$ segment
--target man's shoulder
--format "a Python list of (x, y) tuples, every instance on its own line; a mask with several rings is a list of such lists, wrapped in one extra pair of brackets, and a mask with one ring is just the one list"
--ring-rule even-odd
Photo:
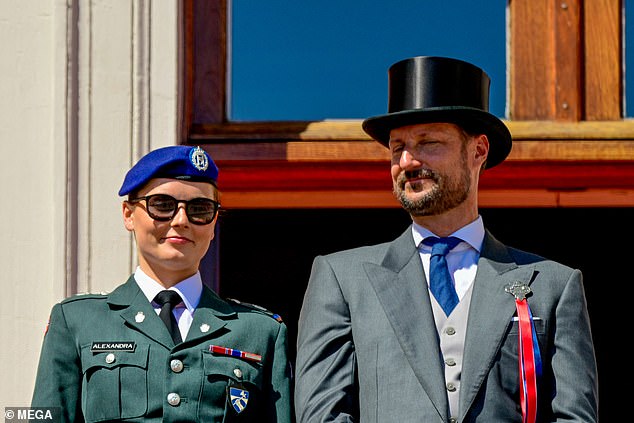
[(384, 255), (387, 250), (393, 247), (400, 249), (401, 247), (408, 248), (410, 247), (415, 248), (413, 238), (411, 231), (411, 226), (409, 226), (398, 236), (393, 239), (375, 243), (360, 244), (349, 248), (323, 254), (324, 257), (331, 258), (352, 259), (356, 257), (364, 258), (376, 256), (380, 257)]
[(333, 252), (327, 255), (358, 255), (371, 254), (383, 251), (396, 241), (394, 239), (389, 241), (355, 246), (350, 248), (340, 250)]
[(376, 260), (380, 260), (385, 256), (386, 252), (395, 241), (387, 241), (387, 242), (357, 246), (351, 248), (325, 253), (319, 256), (332, 263), (341, 263), (344, 265), (360, 261), (367, 262), (372, 262)]

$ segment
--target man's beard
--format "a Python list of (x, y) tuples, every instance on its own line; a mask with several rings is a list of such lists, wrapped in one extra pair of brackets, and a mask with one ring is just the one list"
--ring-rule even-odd
[[(441, 175), (430, 170), (420, 170), (412, 172), (403, 172), (398, 176), (397, 180), (393, 185), (393, 190), (394, 194), (401, 204), (404, 210), (408, 212), (411, 216), (429, 216), (441, 214), (456, 207), (465, 201), (468, 196), (471, 184), (471, 177), (469, 173), (466, 169), (466, 163), (459, 163), (462, 172), (458, 178), (452, 179), (445, 175)], [(407, 180), (407, 176), (422, 176), (431, 179), (434, 183), (431, 191), (419, 198), (413, 200), (408, 197), (404, 187)], [(413, 184), (412, 188), (414, 188), (423, 182)]]

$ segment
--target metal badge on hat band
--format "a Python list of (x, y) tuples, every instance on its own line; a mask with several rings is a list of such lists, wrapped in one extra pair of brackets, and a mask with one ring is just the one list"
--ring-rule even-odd
[(193, 166), (200, 171), (203, 172), (207, 170), (209, 163), (207, 156), (204, 150), (199, 146), (198, 146), (192, 150), (190, 154), (190, 159)]

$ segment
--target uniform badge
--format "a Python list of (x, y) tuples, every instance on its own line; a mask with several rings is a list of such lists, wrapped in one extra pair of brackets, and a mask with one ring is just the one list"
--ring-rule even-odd
[(204, 150), (199, 146), (198, 146), (190, 152), (190, 159), (192, 164), (197, 170), (202, 171), (206, 171), (208, 167), (209, 163), (207, 156)]
[(211, 345), (209, 347), (209, 351), (215, 354), (242, 358), (251, 361), (259, 363), (262, 361), (262, 356), (258, 354), (231, 348), (221, 346)]
[(137, 323), (141, 323), (145, 320), (145, 316), (143, 312), (138, 312), (135, 316), (135, 320)]
[(204, 323), (200, 325), (200, 331), (204, 333), (208, 332), (210, 330), (210, 326), (208, 324)]
[(91, 345), (91, 353), (105, 352), (118, 351), (130, 352), (134, 352), (136, 348), (136, 342), (132, 341), (94, 341)]
[(231, 404), (234, 409), (237, 413), (241, 413), (247, 407), (249, 396), (249, 392), (244, 389), (233, 387), (229, 387), (229, 395)]
[(529, 286), (526, 284), (517, 281), (510, 284), (505, 287), (505, 292), (509, 293), (514, 296), (518, 300), (523, 300), (532, 292)]

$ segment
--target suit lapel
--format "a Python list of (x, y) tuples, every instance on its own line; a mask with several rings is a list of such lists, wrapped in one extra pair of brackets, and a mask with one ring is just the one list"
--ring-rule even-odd
[(417, 248), (414, 244), (410, 227), (397, 239), (391, 243), (381, 266), (369, 262), (364, 265), (366, 273), (382, 307), (394, 331), (396, 337), (416, 376), (440, 415), (445, 416), (448, 405), (443, 383), (444, 377), (438, 353), (439, 343), (425, 278)]
[(474, 283), (469, 313), (468, 328), (466, 336), (463, 357), (463, 367), (461, 379), (461, 396), (460, 401), (463, 417), (469, 409), (486, 378), (496, 355), (500, 347), (511, 320), (515, 312), (515, 304), (512, 296), (504, 291), (505, 286), (517, 280), (527, 284), (531, 282), (534, 271), (532, 266), (518, 267), (515, 261), (510, 255), (506, 247), (498, 241), (487, 231), (478, 264), (478, 269)]

